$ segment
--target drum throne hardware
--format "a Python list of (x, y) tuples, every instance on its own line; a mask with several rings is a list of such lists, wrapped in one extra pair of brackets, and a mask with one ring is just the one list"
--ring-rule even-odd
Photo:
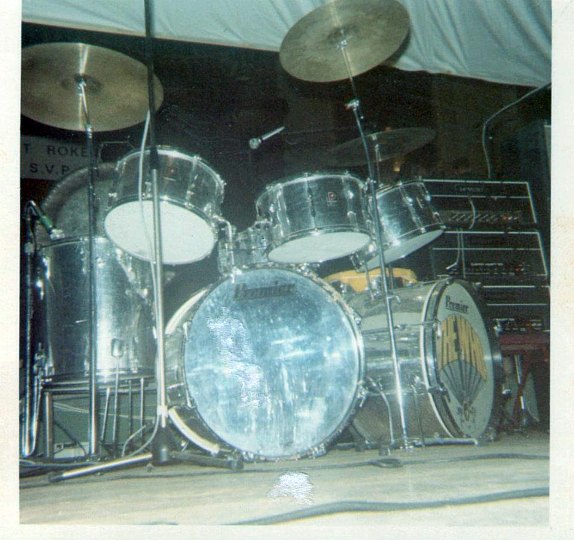
[[(89, 363), (89, 456), (96, 457), (98, 453), (97, 410), (97, 314), (95, 276), (95, 234), (94, 183), (97, 172), (96, 155), (94, 149), (94, 131), (104, 131), (126, 127), (142, 121), (145, 111), (139, 85), (146, 77), (145, 67), (129, 57), (118, 52), (81, 43), (49, 43), (24, 48), (22, 55), (22, 85), (25, 90), (22, 96), (22, 113), (30, 118), (59, 128), (85, 132), (89, 166), (87, 191), (88, 207), (88, 261)], [(154, 79), (154, 85), (162, 92), (160, 82)]]

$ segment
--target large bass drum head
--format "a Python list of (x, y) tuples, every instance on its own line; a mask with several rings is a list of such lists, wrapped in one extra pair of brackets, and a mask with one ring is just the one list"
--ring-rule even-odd
[(186, 389), (191, 407), (219, 441), (238, 450), (248, 459), (295, 458), (322, 453), (326, 444), (344, 428), (355, 406), (363, 373), (363, 355), (362, 342), (354, 321), (342, 302), (331, 288), (317, 278), (300, 274), (293, 270), (271, 267), (257, 267), (234, 275), (216, 285), (188, 310), (175, 315), (177, 326), (184, 329), (182, 364)]
[(429, 297), (428, 309), (425, 310), (427, 326), (426, 339), (426, 353), (427, 371), (430, 387), (436, 390), (433, 394), (433, 402), (448, 431), (455, 436), (480, 437), (489, 425), (495, 405), (495, 392), (498, 381), (500, 365), (500, 352), (493, 335), (493, 331), (483, 317), (479, 299), (470, 285), (462, 281), (443, 281), (438, 283)]

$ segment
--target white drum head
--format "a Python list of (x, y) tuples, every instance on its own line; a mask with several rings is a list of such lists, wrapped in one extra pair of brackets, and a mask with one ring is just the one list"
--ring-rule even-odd
[[(211, 225), (205, 220), (193, 212), (178, 205), (165, 201), (160, 201), (161, 240), (162, 244), (162, 260), (164, 264), (174, 265), (191, 263), (201, 260), (210, 254), (215, 244), (215, 234)], [(137, 201), (122, 204), (111, 210), (107, 215), (104, 223), (106, 234), (121, 249), (138, 258), (145, 260), (153, 260), (153, 204), (151, 200)]]
[(308, 236), (288, 241), (274, 249), (269, 254), (269, 260), (280, 263), (302, 263), (321, 262), (346, 256), (356, 252), (365, 246), (370, 240), (370, 236), (366, 234), (357, 232), (333, 232)]

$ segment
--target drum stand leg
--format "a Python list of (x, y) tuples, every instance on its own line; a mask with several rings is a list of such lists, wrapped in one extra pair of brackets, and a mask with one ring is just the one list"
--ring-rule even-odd
[(367, 183), (369, 190), (369, 197), (374, 225), (378, 253), (381, 273), (381, 282), (382, 290), (385, 300), (388, 325), (392, 356), (395, 385), (395, 389), (399, 408), (401, 428), (402, 444), (403, 448), (407, 449), (412, 447), (408, 439), (406, 421), (404, 407), (403, 390), (401, 380), (401, 374), (395, 335), (392, 308), (391, 303), (394, 297), (389, 294), (389, 286), (383, 249), (383, 241), (379, 211), (376, 198), (376, 192), (374, 180), (374, 174), (372, 162), (367, 142), (361, 121), (363, 117), (359, 111), (360, 104), (357, 98), (347, 104), (347, 108), (353, 111), (358, 128), (364, 147), (366, 153), (369, 176)]
[(25, 458), (31, 456), (35, 448), (34, 424), (33, 415), (34, 407), (32, 386), (33, 382), (33, 373), (32, 328), (33, 305), (32, 284), (33, 279), (32, 275), (33, 269), (34, 247), (34, 243), (32, 231), (32, 217), (30, 209), (26, 207), (24, 218), (25, 218), (25, 238), (24, 245), (26, 272), (25, 285), (25, 335), (24, 382), (24, 408), (21, 429), (21, 438), (20, 455)]

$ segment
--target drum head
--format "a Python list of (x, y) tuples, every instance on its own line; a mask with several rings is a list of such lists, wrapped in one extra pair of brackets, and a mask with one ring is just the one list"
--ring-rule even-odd
[(450, 433), (455, 436), (480, 437), (489, 425), (495, 400), (495, 391), (500, 363), (500, 355), (491, 331), (483, 318), (477, 297), (470, 285), (462, 281), (444, 282), (439, 283), (430, 296), (429, 308), (426, 312), (426, 319), (429, 323), (434, 321), (436, 330), (427, 332), (426, 341), (426, 352), (428, 381), (431, 388), (443, 388), (445, 392), (434, 392), (433, 402), (441, 419)]
[[(161, 200), (160, 205), (161, 239), (162, 245), (162, 263), (172, 265), (186, 264), (202, 260), (210, 254), (215, 244), (216, 236), (213, 226), (202, 217), (178, 204)], [(148, 261), (154, 259), (153, 242), (154, 235), (153, 226), (153, 203), (149, 200), (139, 201), (135, 200), (116, 207), (107, 214), (104, 222), (106, 233), (121, 249), (140, 259)]]
[(321, 231), (314, 234), (309, 232), (307, 236), (294, 239), (287, 242), (270, 251), (269, 255), (269, 259), (275, 262), (282, 263), (303, 263), (322, 262), (350, 255), (354, 253), (366, 245), (370, 240), (370, 235), (361, 232), (343, 231), (337, 232)]
[(184, 326), (183, 369), (188, 395), (202, 421), (224, 443), (240, 451), (245, 457), (267, 459), (294, 458), (322, 453), (326, 444), (343, 429), (356, 404), (363, 368), (362, 342), (355, 324), (344, 305), (335, 299), (332, 289), (316, 278), (309, 278), (292, 270), (260, 267), (248, 270), (218, 284), (202, 298), (192, 310), (182, 314), (178, 326)]

